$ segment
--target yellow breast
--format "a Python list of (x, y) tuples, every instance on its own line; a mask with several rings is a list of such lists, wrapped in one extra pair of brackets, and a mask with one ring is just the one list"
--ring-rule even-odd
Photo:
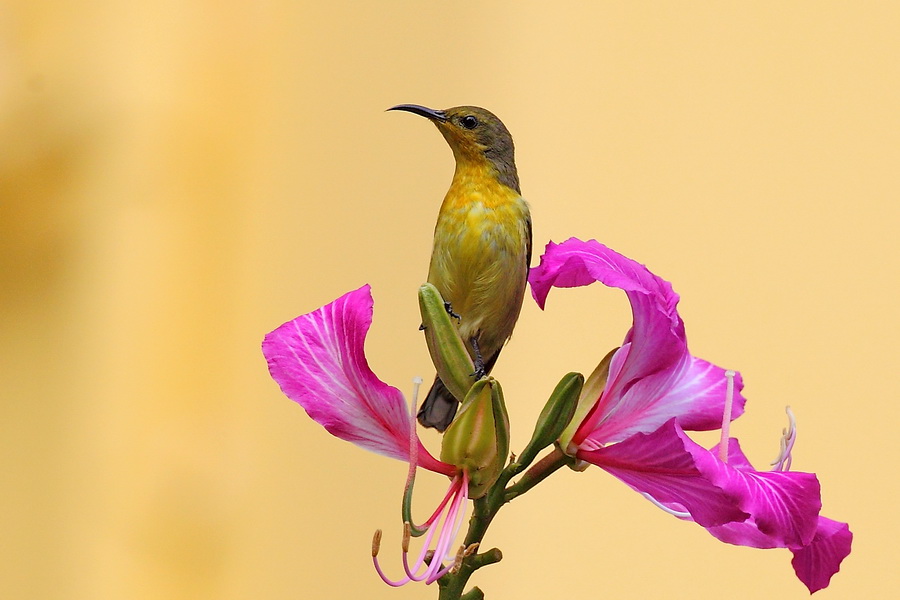
[(464, 339), (478, 336), (483, 356), (489, 356), (499, 349), (511, 333), (520, 310), (527, 276), (527, 256), (530, 239), (528, 205), (517, 192), (499, 182), (480, 166), (467, 167), (458, 165), (454, 179), (441, 207), (435, 231), (433, 252), (428, 279), (452, 305), (453, 311), (461, 316), (460, 332)]

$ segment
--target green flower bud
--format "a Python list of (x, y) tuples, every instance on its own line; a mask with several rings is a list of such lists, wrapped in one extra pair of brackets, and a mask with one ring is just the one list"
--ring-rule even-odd
[(440, 457), (442, 461), (452, 464), (469, 472), (469, 498), (476, 499), (484, 495), (499, 476), (505, 466), (509, 452), (509, 422), (500, 384), (494, 378), (484, 378), (474, 384), (466, 396), (455, 419), (444, 433)]
[(555, 442), (572, 419), (575, 413), (581, 391), (585, 381), (583, 375), (573, 372), (564, 376), (557, 385), (538, 418), (531, 440), (517, 460), (522, 465), (528, 465), (540, 451)]
[(615, 348), (604, 357), (585, 382), (580, 392), (575, 413), (568, 425), (562, 432), (558, 440), (560, 448), (572, 457), (578, 449), (569, 447), (576, 431), (600, 397), (606, 385), (611, 358), (619, 348)]
[(419, 304), (427, 346), (438, 375), (450, 392), (459, 400), (465, 398), (474, 381), (472, 375), (475, 368), (456, 327), (452, 322), (444, 301), (437, 289), (432, 284), (426, 283), (419, 288)]

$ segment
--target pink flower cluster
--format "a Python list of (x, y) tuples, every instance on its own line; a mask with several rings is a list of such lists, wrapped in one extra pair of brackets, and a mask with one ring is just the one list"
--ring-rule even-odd
[[(595, 397), (581, 398), (588, 410), (579, 412), (564, 450), (575, 458), (603, 469), (669, 513), (702, 526), (722, 542), (759, 548), (786, 548), (792, 551), (795, 574), (813, 592), (826, 587), (850, 551), (852, 535), (847, 524), (821, 516), (820, 486), (815, 474), (789, 471), (793, 431), (776, 471), (756, 471), (723, 426), (743, 414), (742, 377), (689, 354), (683, 323), (676, 309), (679, 298), (670, 284), (641, 265), (595, 241), (569, 240), (561, 244), (550, 243), (529, 278), (534, 298), (543, 309), (551, 288), (584, 286), (596, 282), (624, 290), (632, 306), (633, 325), (610, 360), (605, 384)], [(302, 405), (310, 416), (334, 435), (368, 449), (451, 477), (451, 491), (459, 490), (460, 470), (433, 457), (419, 441), (401, 392), (379, 380), (369, 368), (362, 348), (372, 317), (372, 297), (366, 285), (313, 312), (289, 321), (265, 337), (263, 348), (271, 374), (287, 396)], [(439, 565), (449, 557), (447, 535), (442, 532), (439, 547), (424, 573), (413, 572), (424, 564), (421, 558), (398, 584), (413, 580), (433, 581), (450, 567)], [(705, 450), (684, 432), (722, 429), (724, 433), (721, 445)], [(456, 509), (448, 528), (455, 532), (464, 511)]]

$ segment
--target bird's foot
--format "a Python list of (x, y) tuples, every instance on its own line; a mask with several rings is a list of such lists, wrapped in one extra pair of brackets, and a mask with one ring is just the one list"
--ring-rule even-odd
[(461, 316), (452, 310), (452, 306), (450, 302), (444, 302), (444, 306), (446, 311), (450, 317), (457, 319), (457, 322), (460, 323), (461, 321)]
[(482, 362), (476, 361), (475, 367), (475, 371), (470, 375), (477, 381), (488, 375)]

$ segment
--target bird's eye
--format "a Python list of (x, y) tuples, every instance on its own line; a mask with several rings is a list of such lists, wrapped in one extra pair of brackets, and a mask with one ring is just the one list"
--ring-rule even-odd
[(478, 122), (477, 118), (471, 115), (466, 116), (461, 118), (459, 123), (465, 128), (471, 130), (478, 126), (479, 122)]

